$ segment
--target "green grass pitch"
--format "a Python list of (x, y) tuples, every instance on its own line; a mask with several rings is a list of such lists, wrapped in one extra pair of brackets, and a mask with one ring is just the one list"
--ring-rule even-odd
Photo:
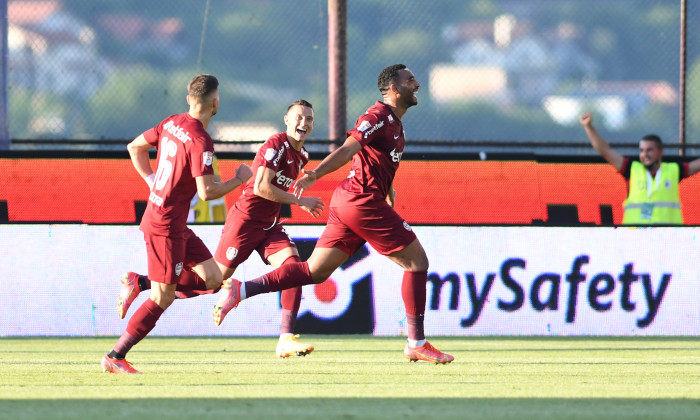
[(144, 375), (118, 375), (102, 373), (99, 361), (115, 342), (115, 337), (81, 338), (0, 338), (0, 419), (202, 419), (426, 419), (700, 419), (700, 342), (697, 338), (653, 337), (604, 338), (578, 337), (432, 337), (431, 342), (457, 359), (450, 365), (410, 363), (402, 356), (404, 340), (398, 337), (345, 336), (306, 336), (302, 339), (315, 345), (317, 350), (309, 356), (278, 360), (274, 353), (277, 338), (178, 338), (148, 337), (134, 348), (128, 358)]

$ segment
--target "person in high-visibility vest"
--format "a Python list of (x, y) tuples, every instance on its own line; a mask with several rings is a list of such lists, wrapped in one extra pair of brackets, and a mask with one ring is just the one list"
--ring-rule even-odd
[(662, 162), (663, 152), (663, 145), (660, 137), (654, 134), (645, 135), (639, 142), (639, 161), (629, 159), (624, 157), (610, 146), (594, 127), (592, 113), (586, 112), (580, 116), (579, 120), (595, 150), (622, 175), (628, 182), (628, 195), (623, 204), (624, 212), (622, 225), (683, 225), (683, 220), (679, 195), (679, 184), (681, 180), (697, 173), (700, 169), (700, 158), (687, 163), (670, 163)]

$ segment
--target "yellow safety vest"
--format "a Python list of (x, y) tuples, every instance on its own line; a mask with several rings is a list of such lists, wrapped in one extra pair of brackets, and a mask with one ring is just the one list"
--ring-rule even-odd
[[(200, 200), (196, 193), (191, 201), (190, 210), (190, 214), (188, 218), (188, 223), (202, 223), (225, 222), (227, 211), (226, 205), (224, 197), (207, 201)], [(220, 178), (218, 164), (218, 160), (214, 157), (213, 162), (214, 175)]]
[(222, 198), (206, 201), (200, 200), (197, 194), (192, 199), (190, 211), (193, 213), (193, 220), (189, 223), (202, 223), (221, 222), (225, 222), (227, 211), (225, 201), (223, 197)]
[(667, 224), (675, 224), (682, 225), (683, 221), (679, 196), (679, 180), (680, 172), (679, 165), (675, 163), (661, 163), (660, 167), (656, 174), (656, 177), (652, 177), (643, 164), (637, 161), (632, 161), (629, 183), (629, 194), (623, 204), (624, 210), (623, 224), (640, 225)]

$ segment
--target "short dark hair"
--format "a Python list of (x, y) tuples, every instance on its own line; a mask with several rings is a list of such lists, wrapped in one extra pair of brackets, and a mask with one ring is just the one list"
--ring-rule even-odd
[(219, 85), (218, 79), (215, 76), (206, 74), (200, 74), (193, 78), (188, 85), (188, 95), (200, 101), (207, 98), (217, 90)]
[(662, 148), (663, 148), (663, 144), (661, 139), (658, 135), (654, 134), (647, 134), (641, 139), (647, 141), (651, 141), (656, 142), (659, 147)]
[(403, 64), (394, 64), (383, 69), (378, 75), (377, 84), (379, 90), (383, 95), (387, 92), (391, 84), (399, 84), (400, 82), (399, 78), (398, 71), (407, 68), (407, 66)]
[(293, 107), (297, 105), (304, 106), (302, 107), (307, 107), (311, 109), (313, 109), (313, 107), (311, 103), (304, 99), (300, 99), (292, 103), (288, 106), (287, 113)]

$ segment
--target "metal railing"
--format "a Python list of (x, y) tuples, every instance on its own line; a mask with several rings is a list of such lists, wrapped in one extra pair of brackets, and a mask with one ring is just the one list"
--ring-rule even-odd
[(170, 114), (186, 111), (185, 85), (197, 71), (215, 74), (221, 81), (221, 106), (211, 130), (213, 138), (235, 144), (261, 140), (283, 128), (282, 116), (287, 104), (303, 96), (314, 104), (318, 118), (309, 144), (322, 149), (329, 139), (337, 139), (379, 96), (375, 79), (381, 68), (399, 61), (408, 65), (422, 84), (418, 106), (404, 116), (406, 135), (412, 145), (426, 149), (477, 148), (568, 150), (578, 155), (591, 152), (577, 118), (585, 109), (594, 112), (599, 130), (613, 144), (633, 143), (649, 131), (661, 135), (667, 148), (695, 154), (700, 131), (700, 4), (683, 0), (551, 0), (442, 0), (438, 2), (346, 0), (184, 2), (175, 4), (165, 0), (143, 2), (95, 0), (88, 6), (83, 0), (0, 1), (8, 10), (5, 24), (7, 121), (11, 149), (85, 147), (104, 148), (112, 146), (101, 139), (129, 140)]

